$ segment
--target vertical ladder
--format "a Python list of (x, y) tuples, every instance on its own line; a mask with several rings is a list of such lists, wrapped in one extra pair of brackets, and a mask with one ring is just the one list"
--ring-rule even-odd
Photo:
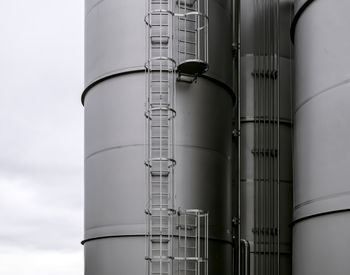
[[(147, 0), (147, 14), (145, 18), (147, 29), (147, 60), (145, 64), (146, 72), (146, 110), (145, 114), (147, 123), (146, 127), (147, 147), (145, 164), (147, 168), (147, 203), (145, 211), (146, 215), (146, 249), (147, 275), (169, 275), (173, 274), (184, 275), (207, 275), (208, 269), (208, 214), (199, 210), (176, 211), (174, 200), (174, 167), (176, 163), (174, 156), (174, 121), (176, 114), (175, 108), (176, 88), (176, 72), (179, 68), (174, 58), (174, 16), (175, 0)], [(197, 67), (197, 60), (192, 60), (190, 64), (196, 75), (202, 74), (201, 67)], [(173, 226), (176, 213), (178, 215), (177, 226)], [(184, 16), (189, 23), (189, 14), (185, 14)], [(195, 3), (208, 0), (194, 0)], [(179, 268), (174, 268), (174, 261)], [(174, 241), (175, 237), (177, 241), (177, 247)], [(200, 16), (197, 11), (195, 17)], [(195, 31), (202, 31), (198, 27)], [(176, 229), (176, 236), (173, 234)], [(198, 9), (199, 4), (195, 4)]]
[(208, 213), (201, 210), (192, 209), (190, 210), (178, 211), (178, 217), (176, 229), (177, 235), (177, 248), (175, 260), (175, 266), (176, 274), (181, 275), (208, 275)]
[(173, 218), (176, 211), (174, 211), (173, 182), (174, 167), (176, 163), (174, 157), (174, 119), (176, 114), (175, 109), (175, 74), (176, 64), (173, 58), (173, 7), (172, 0), (148, 0), (148, 13), (145, 19), (147, 27), (147, 61), (145, 65), (146, 69), (146, 111), (145, 115), (147, 119), (147, 155), (145, 163), (147, 170), (147, 192), (148, 196), (146, 210), (146, 216), (147, 230), (146, 234), (147, 248), (146, 256), (148, 275), (163, 275), (172, 274), (173, 251)]

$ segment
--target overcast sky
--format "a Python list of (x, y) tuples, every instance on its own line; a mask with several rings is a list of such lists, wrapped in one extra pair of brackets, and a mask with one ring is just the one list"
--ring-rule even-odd
[(80, 102), (80, 97), (83, 87), (83, 70), (84, 0), (0, 0), (0, 183), (0, 275), (83, 275), (83, 247), (79, 244), (83, 237), (83, 108)]

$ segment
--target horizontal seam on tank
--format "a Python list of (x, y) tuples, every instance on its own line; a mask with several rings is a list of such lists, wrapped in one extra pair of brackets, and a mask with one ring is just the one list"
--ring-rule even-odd
[(211, 149), (206, 147), (200, 146), (191, 145), (179, 144), (175, 144), (175, 147), (183, 147), (199, 149), (207, 151), (214, 152), (225, 157), (226, 158), (230, 155), (223, 154), (225, 153), (220, 152), (217, 150)]
[(104, 79), (106, 77), (120, 74), (129, 73), (138, 73), (145, 72), (145, 67), (143, 66), (133, 66), (131, 67), (127, 67), (116, 70), (111, 70), (104, 73), (95, 77), (95, 79), (88, 84), (88, 86), (100, 80), (100, 79)]
[[(96, 237), (86, 239), (80, 242), (83, 245), (88, 242), (96, 240), (106, 239), (115, 238), (121, 238), (126, 237), (124, 238), (131, 237), (144, 237), (145, 235), (145, 233), (139, 233), (139, 234), (121, 235), (111, 235)], [(232, 245), (235, 244), (233, 243), (235, 242), (222, 239), (215, 238), (213, 237), (209, 237), (208, 240), (213, 241), (225, 243)], [(177, 236), (176, 234), (175, 237)]]
[[(145, 72), (145, 68), (140, 66), (135, 66), (137, 67), (130, 67), (115, 71), (108, 72), (98, 77), (87, 85), (82, 94), (81, 99), (82, 105), (84, 106), (85, 97), (90, 90), (99, 84), (111, 79), (124, 75), (129, 74)], [(236, 102), (236, 97), (234, 93), (232, 88), (227, 84), (222, 81), (208, 75), (200, 75), (202, 76), (198, 76), (213, 82), (225, 89), (229, 94), (231, 97), (233, 101), (233, 106)]]
[(312, 100), (321, 95), (325, 94), (334, 90), (339, 87), (344, 86), (348, 84), (350, 84), (350, 79), (348, 79), (336, 84), (331, 86), (325, 89), (314, 95), (306, 100), (301, 104), (297, 107), (294, 113), (295, 114), (303, 107), (307, 104), (311, 102)]
[(348, 208), (344, 209), (332, 210), (320, 213), (312, 214), (307, 215), (296, 219), (289, 225), (290, 227), (293, 226), (298, 223), (303, 221), (318, 217), (335, 214), (339, 213), (350, 212), (350, 208)]
[(303, 14), (307, 9), (315, 0), (306, 0), (303, 5), (299, 8), (294, 17), (291, 24), (290, 31), (290, 38), (293, 44), (294, 44), (295, 40), (295, 34), (297, 25), (300, 19)]
[(90, 14), (91, 11), (103, 2), (106, 0), (100, 0), (92, 6), (87, 12), (86, 14), (88, 14), (86, 15)]
[(324, 196), (310, 200), (307, 201), (299, 204), (294, 207), (295, 210), (300, 208), (306, 205), (311, 204), (318, 201), (329, 200), (327, 199), (337, 198), (345, 196), (350, 196), (350, 191), (346, 191), (346, 192), (337, 193), (325, 196)]
[[(145, 226), (145, 224), (143, 223), (135, 224), (131, 223), (127, 224), (127, 223), (125, 224), (117, 225), (113, 224), (100, 226), (94, 226), (86, 228), (86, 231), (89, 231), (104, 228), (114, 228), (126, 226), (129, 227), (144, 228)], [(220, 226), (219, 228), (221, 232), (226, 232), (225, 226)], [(119, 233), (118, 235), (116, 234), (112, 235), (119, 236), (123, 236), (128, 234)], [(143, 234), (144, 236), (144, 233), (134, 233), (129, 235), (138, 235)], [(130, 232), (129, 230), (128, 232)], [(223, 235), (225, 235), (224, 233)]]
[(235, 96), (235, 95), (232, 88), (226, 83), (225, 82), (218, 79), (209, 75), (203, 74), (204, 75), (200, 75), (197, 77), (201, 77), (208, 80), (213, 82), (222, 87), (226, 90), (229, 91), (231, 96)]
[[(258, 56), (253, 53), (248, 53), (246, 54), (241, 55), (241, 58), (249, 57), (253, 57)], [(288, 57), (283, 55), (278, 56), (283, 59), (290, 60), (295, 60), (291, 57)]]
[(86, 160), (100, 153), (102, 153), (108, 151), (119, 149), (125, 148), (136, 147), (144, 146), (146, 144), (129, 144), (131, 145), (126, 145), (114, 146), (102, 149), (93, 153), (92, 153), (85, 158)]
[[(118, 149), (126, 148), (131, 147), (137, 147), (146, 145), (144, 144), (132, 144), (130, 145), (126, 145), (114, 146), (102, 149), (91, 154), (85, 157), (86, 160), (100, 153), (107, 152), (105, 151), (110, 151)], [(175, 144), (175, 147), (183, 147), (199, 149), (207, 151), (214, 152), (220, 155), (224, 156), (224, 158), (226, 158), (230, 155), (225, 155), (224, 153), (208, 148), (200, 146), (189, 145), (181, 144)]]
[(100, 225), (90, 227), (85, 230), (92, 230), (104, 228), (107, 228), (125, 226), (132, 227), (130, 226), (140, 227), (144, 228), (145, 224), (143, 223), (136, 224), (132, 223), (127, 223), (125, 224), (116, 225), (114, 224), (99, 226)]
[(93, 88), (99, 84), (111, 79), (124, 75), (129, 74), (146, 72), (144, 67), (129, 67), (121, 70), (117, 71), (110, 72), (110, 74), (107, 73), (102, 76), (100, 76), (93, 81), (87, 86), (86, 87), (83, 92), (81, 98), (82, 105), (84, 106), (84, 104), (85, 98), (89, 91)]

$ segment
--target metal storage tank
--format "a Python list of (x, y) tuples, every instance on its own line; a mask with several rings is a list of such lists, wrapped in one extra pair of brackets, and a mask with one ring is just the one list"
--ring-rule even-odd
[(291, 260), (291, 229), (289, 225), (292, 220), (292, 98), (292, 65), (293, 61), (292, 46), (289, 37), (290, 24), (293, 14), (293, 0), (273, 1), (264, 1), (246, 0), (241, 2), (241, 105), (240, 115), (241, 127), (241, 193), (241, 238), (247, 241), (250, 245), (250, 274), (281, 274), (286, 275), (292, 273)]
[(350, 26), (350, 0), (323, 0), (313, 1), (297, 0), (296, 4), (295, 15), (292, 33), (295, 43), (296, 73), (295, 116), (294, 157), (295, 176), (294, 199), (293, 256), (293, 275), (308, 275), (349, 274), (350, 266), (349, 256), (350, 252), (350, 217), (349, 213), (350, 205), (350, 187), (349, 180), (350, 152), (348, 145), (350, 138), (350, 129), (349, 124), (350, 110), (349, 106), (350, 98), (350, 77), (349, 73), (350, 63), (350, 39), (348, 34)]
[[(85, 109), (85, 238), (83, 242), (85, 247), (85, 275), (129, 275), (144, 274), (146, 270), (145, 251), (145, 215), (144, 211), (146, 203), (145, 150), (145, 80), (144, 65), (146, 57), (145, 32), (145, 2), (137, 0), (118, 1), (112, 0), (86, 0), (85, 47), (85, 90), (82, 99)], [(231, 0), (209, 0), (210, 21), (209, 30), (209, 72), (194, 83), (177, 82), (177, 116), (175, 122), (175, 153), (177, 164), (175, 171), (176, 204), (187, 209), (199, 208), (208, 211), (210, 215), (209, 232), (209, 274), (230, 274), (232, 255), (232, 154), (232, 110), (234, 102), (234, 95), (232, 91), (232, 44)]]

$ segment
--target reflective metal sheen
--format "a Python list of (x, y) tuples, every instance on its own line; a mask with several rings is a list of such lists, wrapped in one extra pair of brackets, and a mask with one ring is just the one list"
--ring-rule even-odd
[[(85, 109), (85, 275), (137, 275), (145, 274), (145, 215), (144, 210), (146, 205), (145, 158), (145, 80), (144, 65), (146, 57), (145, 24), (145, 4), (137, 0), (120, 1), (104, 0), (86, 0), (85, 47), (85, 86), (89, 88), (83, 98)], [(210, 68), (205, 77), (199, 77), (195, 83), (177, 82), (177, 92), (175, 132), (175, 155), (177, 163), (175, 170), (175, 204), (187, 209), (201, 209), (210, 213), (209, 232), (209, 275), (231, 274), (232, 246), (232, 154), (232, 112), (234, 97), (231, 89), (232, 83), (232, 47), (231, 0), (211, 0), (209, 4), (210, 15), (209, 36), (209, 52)]]
[[(294, 192), (293, 262), (293, 275), (308, 275), (349, 274), (350, 266), (349, 256), (350, 250), (350, 240), (349, 236), (350, 228), (350, 187), (349, 180), (350, 152), (348, 145), (350, 138), (350, 129), (349, 124), (350, 110), (349, 106), (350, 98), (350, 77), (349, 73), (350, 63), (350, 38), (348, 34), (350, 26), (350, 0), (316, 0), (308, 6), (298, 20), (295, 30), (296, 82), (295, 107), (294, 166), (294, 175), (295, 179)], [(308, 2), (299, 0), (296, 4), (296, 13)]]

